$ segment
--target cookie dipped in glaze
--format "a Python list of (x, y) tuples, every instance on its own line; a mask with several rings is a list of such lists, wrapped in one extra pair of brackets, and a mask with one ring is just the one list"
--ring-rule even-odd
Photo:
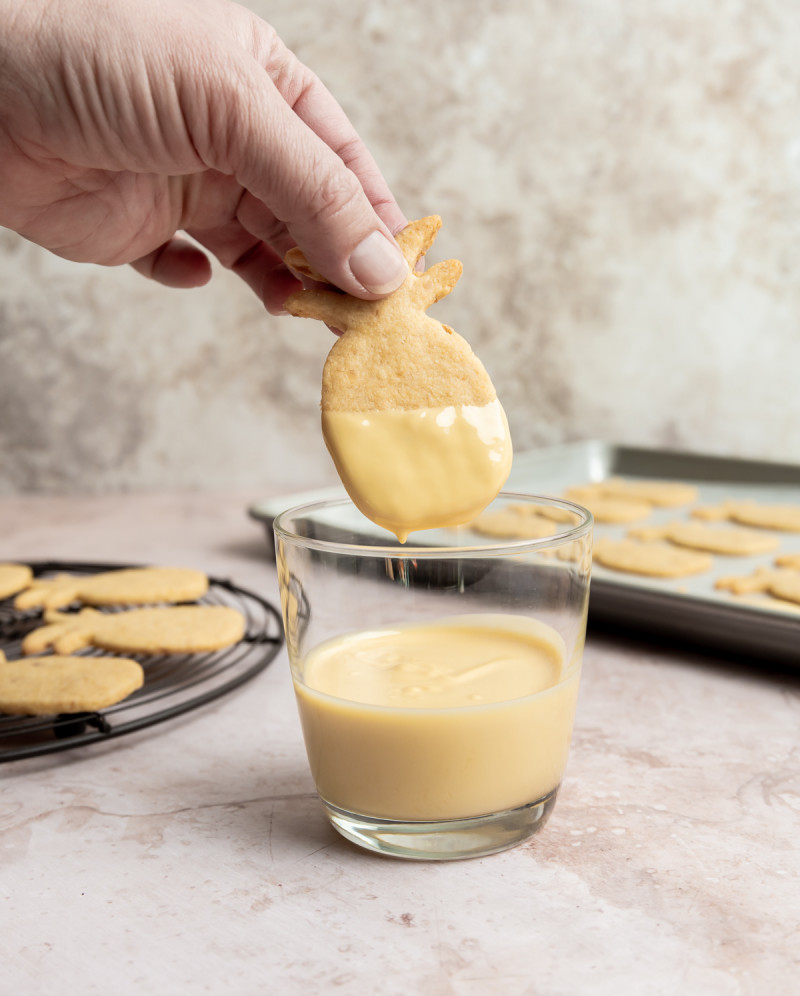
[[(472, 520), (493, 500), (508, 477), (512, 458), (512, 446), (506, 417), (487, 372), (466, 341), (453, 330), (427, 315), (425, 310), (452, 290), (462, 273), (461, 262), (450, 259), (419, 273), (414, 268), (431, 246), (442, 223), (437, 215), (410, 223), (396, 238), (410, 269), (402, 286), (381, 301), (365, 301), (331, 290), (305, 290), (292, 295), (284, 305), (292, 315), (320, 319), (343, 332), (330, 351), (323, 370), (321, 407), (323, 437), (347, 492), (361, 512), (377, 524), (395, 533), (401, 542), (414, 530), (460, 525)], [(297, 249), (287, 254), (286, 264), (302, 275), (321, 282)]]

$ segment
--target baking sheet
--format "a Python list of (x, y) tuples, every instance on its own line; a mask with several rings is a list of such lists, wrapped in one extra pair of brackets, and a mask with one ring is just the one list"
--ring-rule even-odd
[[(780, 538), (780, 550), (754, 556), (714, 556), (714, 569), (701, 575), (676, 579), (645, 578), (594, 565), (590, 601), (590, 622), (601, 622), (643, 636), (678, 638), (696, 645), (748, 656), (767, 665), (774, 663), (800, 665), (800, 611), (762, 608), (713, 587), (718, 578), (728, 575), (748, 575), (761, 566), (771, 566), (777, 553), (800, 553), (800, 533), (773, 533)], [(656, 479), (695, 484), (700, 496), (693, 505), (714, 505), (728, 499), (754, 500), (761, 503), (800, 505), (800, 466), (621, 446), (598, 441), (588, 441), (518, 453), (505, 490), (560, 496), (570, 486), (614, 477)], [(342, 487), (288, 496), (255, 504), (250, 510), (251, 516), (265, 525), (270, 546), (272, 542), (272, 521), (279, 511), (315, 498), (344, 495)], [(688, 507), (656, 509), (642, 525), (655, 525), (689, 519)], [(632, 525), (595, 524), (595, 537), (623, 538)]]

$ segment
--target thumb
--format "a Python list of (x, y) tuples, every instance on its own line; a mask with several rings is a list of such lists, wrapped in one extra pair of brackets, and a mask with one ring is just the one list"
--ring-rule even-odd
[(284, 49), (292, 64), (287, 71), (284, 58), (275, 80), (253, 59), (247, 87), (238, 91), (234, 114), (226, 115), (227, 135), (225, 172), (232, 172), (246, 191), (236, 212), (239, 222), (255, 236), (273, 245), (282, 254), (296, 242), (314, 268), (341, 289), (360, 298), (375, 299), (397, 289), (408, 274), (408, 266), (392, 234), (406, 223), (375, 163), (339, 105), (314, 75)]

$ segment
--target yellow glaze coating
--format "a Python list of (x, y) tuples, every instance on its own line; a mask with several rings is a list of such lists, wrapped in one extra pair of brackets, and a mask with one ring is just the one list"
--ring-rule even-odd
[(395, 533), (401, 542), (414, 530), (460, 525), (472, 520), (494, 499), (508, 477), (512, 460), (512, 447), (506, 416), (497, 398), (485, 406), (455, 406), (367, 412), (343, 411), (322, 411), (322, 433), (347, 492), (361, 512), (377, 524)]

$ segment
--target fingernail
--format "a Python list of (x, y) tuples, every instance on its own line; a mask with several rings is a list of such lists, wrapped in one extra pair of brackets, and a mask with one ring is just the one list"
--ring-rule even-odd
[(368, 292), (376, 294), (387, 294), (397, 289), (405, 279), (408, 272), (408, 266), (396, 243), (387, 239), (380, 231), (374, 231), (354, 249), (349, 261), (351, 272), (356, 279)]

